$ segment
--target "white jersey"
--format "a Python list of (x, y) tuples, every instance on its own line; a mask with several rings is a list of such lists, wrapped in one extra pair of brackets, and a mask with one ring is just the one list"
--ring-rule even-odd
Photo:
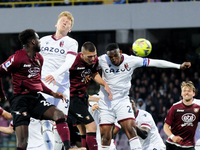
[[(196, 129), (195, 136), (195, 147), (196, 149), (200, 149), (200, 122), (198, 122), (198, 125)], [(200, 105), (200, 100), (198, 99), (194, 99), (193, 103), (194, 102), (196, 104)]]
[(105, 54), (99, 57), (99, 66), (101, 67), (102, 71), (102, 77), (104, 81), (108, 84), (110, 89), (113, 96), (113, 97), (112, 101), (109, 100), (107, 95), (108, 95), (104, 88), (104, 87), (101, 86), (99, 96), (100, 94), (100, 101), (104, 100), (104, 101), (108, 106), (113, 106), (118, 103), (119, 100), (124, 98), (125, 96), (128, 99), (129, 90), (131, 86), (131, 82), (133, 72), (135, 68), (148, 65), (148, 59), (134, 56), (129, 56), (125, 54), (122, 54), (122, 59), (123, 59), (122, 63), (118, 66), (113, 65), (110, 60), (108, 56)]
[(129, 100), (129, 96), (128, 98), (130, 88), (131, 86), (131, 81), (133, 72), (136, 68), (144, 66), (149, 66), (163, 68), (175, 68), (179, 69), (181, 65), (173, 63), (163, 60), (150, 59), (148, 58), (143, 58), (135, 56), (131, 56), (124, 54), (122, 54), (122, 61), (120, 65), (116, 66), (112, 64), (109, 58), (106, 54), (99, 56), (99, 65), (102, 70), (102, 77), (107, 84), (109, 85), (113, 98), (111, 101), (108, 99), (108, 95), (104, 88), (104, 87), (101, 86), (99, 96), (100, 94), (100, 102), (105, 103), (108, 107), (108, 109), (112, 109), (121, 99), (125, 99)]
[[(97, 126), (96, 136), (96, 140), (98, 144), (98, 148), (100, 149), (101, 145), (101, 137), (100, 133), (99, 120), (99, 111), (97, 110), (96, 109), (93, 113), (92, 108), (92, 106), (95, 104), (99, 104), (96, 102), (89, 102), (90, 105), (88, 109), (90, 113), (94, 119), (95, 122)], [(115, 147), (114, 142), (115, 141), (111, 140), (110, 149), (108, 150), (116, 150), (116, 145)], [(120, 129), (121, 129), (121, 127), (117, 122), (116, 120), (115, 125), (116, 126)], [(94, 95), (91, 96), (99, 97), (100, 96)]]
[[(29, 134), (28, 135), (28, 143), (27, 150), (46, 150), (44, 143), (43, 137), (41, 131), (41, 121), (37, 119), (31, 118), (30, 119), (30, 123), (28, 127)], [(12, 123), (13, 124), (11, 120), (11, 127), (12, 125), (13, 127)]]
[(142, 146), (142, 150), (153, 150), (155, 148), (157, 150), (165, 150), (166, 148), (164, 143), (163, 142), (162, 138), (161, 138), (156, 125), (151, 115), (151, 114), (146, 111), (138, 109), (136, 116), (136, 124), (140, 127), (145, 127), (150, 129), (150, 131), (147, 138), (146, 139), (142, 139), (142, 138), (138, 136), (141, 144)]
[[(78, 45), (77, 41), (68, 36), (66, 36), (62, 38), (57, 40), (51, 35), (47, 36), (46, 36), (40, 39), (41, 43), (41, 50), (40, 54), (43, 56), (44, 60), (43, 66), (42, 69), (42, 78), (43, 80), (46, 76), (56, 72), (61, 66), (62, 65), (64, 64), (67, 54), (72, 54), (76, 55), (78, 49)], [(69, 76), (69, 70), (66, 71), (57, 77), (56, 82), (57, 82), (62, 85), (63, 85), (67, 84), (69, 88), (70, 87)]]

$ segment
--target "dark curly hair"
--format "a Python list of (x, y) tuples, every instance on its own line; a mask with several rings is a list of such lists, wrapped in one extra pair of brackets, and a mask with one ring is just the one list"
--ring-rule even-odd
[(18, 37), (22, 44), (25, 45), (31, 40), (35, 38), (36, 37), (35, 32), (33, 29), (27, 29), (25, 30), (18, 34), (20, 35)]

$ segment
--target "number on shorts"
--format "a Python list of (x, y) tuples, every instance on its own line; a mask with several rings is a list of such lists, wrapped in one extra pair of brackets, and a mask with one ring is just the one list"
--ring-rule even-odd
[(126, 106), (128, 107), (128, 113), (132, 113), (132, 110), (130, 106)]
[(67, 108), (68, 108), (69, 104), (69, 100), (67, 98), (66, 104), (68, 104), (64, 107)]
[(43, 103), (44, 106), (48, 106), (52, 105), (52, 104), (44, 100), (43, 100), (39, 102), (42, 103)]

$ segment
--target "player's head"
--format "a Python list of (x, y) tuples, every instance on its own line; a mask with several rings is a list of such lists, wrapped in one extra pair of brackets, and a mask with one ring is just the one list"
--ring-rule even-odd
[(184, 98), (182, 99), (188, 101), (192, 100), (195, 95), (195, 87), (192, 81), (183, 81), (181, 84), (181, 96)]
[(71, 13), (67, 11), (63, 11), (65, 12), (60, 13), (57, 20), (57, 24), (55, 26), (58, 28), (56, 29), (60, 31), (58, 32), (66, 33), (71, 32), (71, 28), (72, 28), (74, 23), (74, 19)]
[(137, 109), (136, 100), (134, 98), (130, 97), (128, 98), (130, 98), (130, 102), (131, 102), (134, 113), (135, 115), (137, 111)]
[(40, 50), (40, 43), (38, 34), (32, 29), (27, 29), (25, 30), (18, 34), (20, 35), (18, 37), (21, 42), (23, 46), (28, 48), (33, 47), (33, 49), (37, 52), (41, 51)]
[(91, 42), (86, 42), (82, 45), (81, 50), (81, 57), (86, 63), (90, 65), (93, 64), (95, 59), (96, 59), (97, 55), (97, 53), (95, 45)]
[(121, 61), (121, 56), (122, 52), (119, 48), (118, 44), (116, 43), (112, 43), (106, 46), (106, 51), (109, 58), (112, 63), (112, 64), (117, 66), (120, 65)]

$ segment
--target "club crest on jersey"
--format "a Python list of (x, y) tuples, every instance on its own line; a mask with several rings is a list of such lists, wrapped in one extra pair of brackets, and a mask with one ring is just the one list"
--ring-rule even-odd
[(85, 117), (87, 118), (85, 119), (90, 120), (90, 116), (89, 115)]
[(182, 126), (180, 127), (189, 126), (193, 126), (193, 122), (196, 120), (196, 116), (194, 114), (190, 113), (185, 113), (187, 114), (184, 114), (181, 118), (184, 123), (180, 125)]
[(125, 65), (124, 63), (124, 66), (128, 71), (129, 67), (128, 63), (127, 62)]
[(194, 108), (194, 112), (197, 113), (199, 112), (199, 108)]
[(27, 116), (27, 112), (23, 112), (23, 114), (22, 112), (23, 116)]
[(60, 43), (60, 47), (63, 47), (64, 45), (64, 41), (61, 41)]

